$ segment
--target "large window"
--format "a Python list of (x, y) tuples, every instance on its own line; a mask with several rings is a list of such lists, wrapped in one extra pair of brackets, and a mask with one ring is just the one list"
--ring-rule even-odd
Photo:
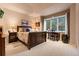
[(67, 32), (67, 15), (64, 15), (60, 16), (54, 17), (47, 19), (45, 19), (44, 22), (44, 31), (48, 31), (50, 28), (51, 31), (62, 32)]

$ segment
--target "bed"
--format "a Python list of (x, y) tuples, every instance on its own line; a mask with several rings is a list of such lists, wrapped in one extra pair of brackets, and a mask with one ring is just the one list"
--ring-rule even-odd
[(31, 27), (29, 26), (17, 26), (17, 32), (18, 40), (26, 46), (29, 48), (27, 49), (31, 49), (31, 48), (44, 42), (46, 42), (46, 32), (37, 32), (27, 31), (23, 29), (31, 29)]
[(31, 48), (44, 42), (46, 42), (46, 32), (18, 32), (17, 35), (19, 39), (20, 42), (24, 44), (24, 45), (28, 47), (28, 49), (32, 49)]
[(28, 41), (29, 37), (27, 36), (29, 36), (29, 32), (18, 32), (17, 34), (19, 41), (26, 45), (28, 45)]

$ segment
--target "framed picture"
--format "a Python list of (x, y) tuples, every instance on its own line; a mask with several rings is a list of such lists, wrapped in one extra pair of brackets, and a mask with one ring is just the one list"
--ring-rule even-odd
[(22, 20), (21, 23), (22, 26), (28, 26), (28, 20)]
[(35, 25), (36, 27), (40, 27), (40, 22), (36, 22)]

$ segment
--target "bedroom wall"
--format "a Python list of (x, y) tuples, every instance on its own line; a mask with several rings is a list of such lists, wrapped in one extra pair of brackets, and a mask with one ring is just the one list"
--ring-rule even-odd
[(79, 48), (79, 4), (73, 4), (70, 8), (70, 44), (74, 45), (75, 47)]
[(70, 8), (70, 44), (74, 45), (75, 47), (76, 45), (76, 34), (75, 36), (76, 32), (76, 5), (74, 3)]
[(79, 4), (76, 4), (76, 34), (77, 46), (79, 49)]
[(29, 20), (29, 16), (27, 15), (22, 14), (14, 11), (3, 8), (2, 8), (5, 13), (2, 19), (0, 19), (0, 26), (4, 27), (3, 28), (3, 30), (4, 34), (8, 34), (8, 30), (12, 28), (15, 28), (16, 30), (17, 25), (20, 25), (22, 19), (24, 19)]
[[(31, 16), (30, 15), (30, 20), (29, 20), (31, 27), (32, 25), (32, 30), (35, 31), (42, 31), (42, 28), (40, 16), (35, 17)], [(40, 22), (40, 27), (36, 27), (35, 24), (36, 22)]]

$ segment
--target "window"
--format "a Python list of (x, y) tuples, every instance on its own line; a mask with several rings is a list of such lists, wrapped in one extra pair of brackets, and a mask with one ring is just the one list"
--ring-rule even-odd
[(62, 15), (64, 16), (51, 17), (53, 18), (45, 19), (44, 22), (44, 31), (48, 31), (49, 28), (50, 30), (50, 31), (63, 32), (67, 32), (67, 15)]
[(50, 29), (50, 20), (47, 20), (46, 23), (46, 30)]
[(57, 31), (57, 18), (53, 18), (55, 19), (50, 20), (51, 24), (50, 28), (51, 27), (50, 29), (53, 31)]
[(65, 31), (65, 17), (59, 17), (58, 20), (59, 18), (59, 22), (57, 23), (59, 23), (58, 27), (59, 31)]

